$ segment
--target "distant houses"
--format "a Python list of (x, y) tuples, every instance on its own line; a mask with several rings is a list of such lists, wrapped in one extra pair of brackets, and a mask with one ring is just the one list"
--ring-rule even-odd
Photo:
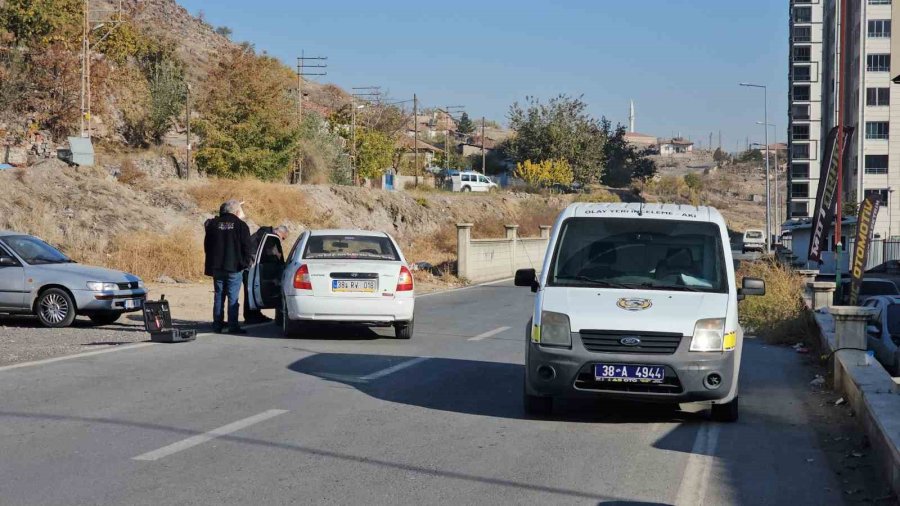
[(660, 138), (647, 134), (636, 132), (627, 132), (625, 135), (625, 141), (639, 149), (648, 149), (662, 155), (670, 155), (691, 153), (695, 144), (689, 140), (680, 137), (670, 138)]

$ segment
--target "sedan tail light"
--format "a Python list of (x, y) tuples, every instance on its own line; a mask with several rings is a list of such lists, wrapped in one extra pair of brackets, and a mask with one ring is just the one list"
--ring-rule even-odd
[(410, 271), (406, 266), (402, 266), (400, 272), (396, 289), (397, 292), (408, 291), (412, 291), (414, 288), (414, 284), (412, 275)]
[(302, 290), (312, 290), (312, 287), (309, 272), (308, 266), (304, 264), (300, 266), (296, 272), (294, 277), (293, 284), (294, 288)]

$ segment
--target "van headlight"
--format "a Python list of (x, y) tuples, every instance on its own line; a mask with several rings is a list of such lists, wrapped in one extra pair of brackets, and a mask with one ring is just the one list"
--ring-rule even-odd
[(691, 342), (690, 351), (695, 352), (709, 352), (724, 351), (724, 330), (725, 320), (721, 318), (697, 320)]
[(567, 315), (555, 312), (543, 311), (541, 317), (540, 325), (535, 325), (532, 330), (532, 342), (547, 346), (571, 347), (571, 332), (570, 321)]

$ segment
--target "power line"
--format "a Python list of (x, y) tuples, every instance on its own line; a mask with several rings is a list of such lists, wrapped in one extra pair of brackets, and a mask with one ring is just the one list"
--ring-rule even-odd
[[(301, 50), (301, 55), (297, 59), (297, 70), (298, 86), (297, 91), (298, 113), (298, 123), (302, 126), (303, 116), (303, 78), (309, 76), (322, 76), (327, 75), (327, 71), (321, 70), (327, 68), (327, 57), (318, 56), (310, 57), (305, 57), (305, 51)], [(292, 176), (292, 183), (298, 184), (302, 184), (302, 155), (298, 157), (297, 166)]]

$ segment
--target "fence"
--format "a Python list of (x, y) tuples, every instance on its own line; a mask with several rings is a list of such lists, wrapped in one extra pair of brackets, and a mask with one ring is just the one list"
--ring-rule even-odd
[[(869, 253), (865, 269), (867, 270), (891, 260), (900, 260), (900, 241), (896, 240), (878, 239), (873, 239), (869, 249)], [(846, 250), (848, 258), (852, 257), (855, 241), (850, 239)]]
[(497, 239), (472, 239), (471, 234), (473, 225), (468, 223), (457, 224), (458, 240), (457, 256), (458, 262), (458, 276), (472, 282), (477, 283), (497, 280), (512, 277), (517, 269), (532, 268), (540, 270), (550, 238), (550, 226), (541, 226), (540, 238), (522, 238), (518, 236), (518, 225), (506, 225), (506, 237)]

